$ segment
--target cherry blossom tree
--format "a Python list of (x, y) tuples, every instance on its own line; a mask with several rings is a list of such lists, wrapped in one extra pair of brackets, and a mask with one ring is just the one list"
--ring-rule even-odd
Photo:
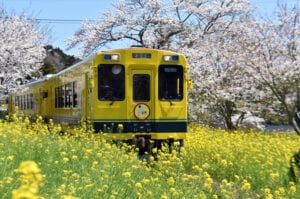
[[(191, 71), (194, 83), (194, 88), (191, 92), (190, 105), (190, 117), (197, 121), (201, 121), (210, 125), (215, 126), (224, 127), (229, 130), (234, 130), (244, 120), (246, 115), (252, 115), (257, 113), (254, 107), (259, 105), (256, 103), (262, 100), (264, 93), (258, 90), (256, 85), (253, 84), (253, 78), (250, 76), (245, 77), (245, 72), (238, 58), (240, 55), (239, 47), (237, 42), (240, 34), (241, 25), (245, 19), (250, 17), (245, 15), (237, 20), (233, 21), (230, 27), (226, 27), (226, 31), (219, 31), (212, 34), (208, 34), (202, 37), (193, 43), (193, 47), (188, 46), (181, 49), (188, 57), (192, 71)], [(234, 122), (232, 118), (238, 116)]]
[(85, 21), (75, 35), (69, 39), (69, 49), (80, 44), (85, 56), (102, 47), (113, 42), (127, 42), (131, 44), (145, 47), (169, 49), (177, 48), (178, 43), (181, 45), (192, 45), (193, 42), (198, 39), (198, 35), (212, 33), (220, 28), (225, 28), (230, 25), (232, 21), (235, 17), (249, 8), (249, 0), (123, 0), (113, 4), (114, 8), (113, 10), (103, 13), (99, 20), (95, 22), (89, 21)]
[(41, 43), (42, 39), (41, 33), (34, 22), (26, 19), (24, 16), (11, 16), (5, 12), (4, 8), (0, 8), (0, 95), (4, 95), (8, 92), (14, 90), (17, 86), (26, 82), (28, 77), (34, 72), (41, 68), (45, 55), (45, 51)]
[(266, 110), (273, 113), (282, 114), (287, 117), (288, 122), (293, 125), (296, 131), (300, 136), (300, 133), (293, 122), (292, 123), (296, 108), (300, 101), (299, 96), (299, 90), (300, 68), (299, 58), (300, 54), (299, 41), (300, 43), (300, 11), (297, 6), (289, 7), (285, 4), (279, 4), (277, 12), (272, 20), (266, 18), (264, 22), (254, 22), (253, 20), (244, 27), (243, 34), (240, 35), (238, 43), (240, 47), (240, 56), (236, 58), (244, 66), (245, 74), (253, 79), (253, 84), (258, 85), (258, 88), (265, 93), (268, 100), (267, 106), (261, 106)]

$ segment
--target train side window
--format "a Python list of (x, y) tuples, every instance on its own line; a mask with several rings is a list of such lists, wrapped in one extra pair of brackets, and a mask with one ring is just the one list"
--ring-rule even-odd
[(15, 106), (18, 106), (19, 108), (19, 96), (16, 96), (15, 99)]
[(31, 105), (30, 100), (31, 102), (30, 95), (31, 94), (27, 94), (27, 109), (31, 109)]
[(72, 83), (69, 83), (65, 85), (65, 107), (72, 107), (73, 99)]
[(98, 68), (98, 86), (99, 90), (98, 95), (99, 100), (104, 101), (121, 101), (125, 99), (125, 70), (123, 65), (115, 64), (100, 64)]
[(55, 108), (58, 108), (58, 95), (59, 91), (58, 93), (58, 88), (55, 88)]
[(75, 80), (73, 83), (73, 107), (77, 107), (78, 105), (77, 99), (78, 101), (77, 96), (77, 83)]
[(22, 97), (22, 110), (25, 110), (25, 96), (24, 95), (20, 96)]
[(65, 94), (64, 90), (64, 86), (60, 86), (59, 88), (58, 86), (58, 108), (63, 108), (64, 107), (65, 99), (64, 92)]
[(55, 108), (66, 108), (77, 107), (78, 105), (77, 100), (77, 83), (78, 82), (74, 81), (61, 86), (55, 88)]
[(31, 109), (35, 109), (36, 107), (35, 108), (36, 101), (33, 93), (29, 95), (31, 95), (31, 103), (30, 101), (31, 105)]
[(159, 91), (158, 95), (160, 100), (182, 100), (183, 98), (183, 70), (182, 66), (174, 65), (161, 65), (159, 68)]

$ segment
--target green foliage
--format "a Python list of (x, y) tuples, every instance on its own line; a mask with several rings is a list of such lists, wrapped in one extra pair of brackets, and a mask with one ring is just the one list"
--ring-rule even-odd
[(48, 61), (44, 61), (44, 65), (43, 66), (40, 70), (41, 71), (43, 76), (49, 74), (55, 74), (57, 72), (56, 69), (52, 63)]
[(44, 61), (44, 67), (43, 65), (42, 71), (44, 75), (46, 74), (58, 72), (61, 70), (66, 68), (81, 60), (72, 55), (68, 55), (63, 52), (60, 48), (53, 48), (53, 46), (49, 45), (45, 46), (45, 47), (47, 54), (47, 56)]

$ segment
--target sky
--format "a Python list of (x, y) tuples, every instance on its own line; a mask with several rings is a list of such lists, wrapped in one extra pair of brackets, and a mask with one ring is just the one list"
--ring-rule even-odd
[[(26, 13), (27, 16), (39, 19), (41, 25), (50, 30), (49, 34), (51, 37), (49, 41), (52, 46), (60, 48), (68, 54), (73, 55), (79, 55), (79, 49), (66, 50), (66, 41), (68, 37), (74, 35), (75, 31), (79, 29), (82, 20), (88, 19), (95, 20), (99, 18), (102, 12), (104, 12), (112, 8), (110, 3), (118, 1), (116, 0), (0, 0), (0, 6), (4, 7), (8, 12), (17, 14)], [(277, 1), (290, 4), (296, 4), (300, 7), (300, 0), (251, 0), (252, 4), (257, 8), (257, 15), (270, 15), (276, 6)]]

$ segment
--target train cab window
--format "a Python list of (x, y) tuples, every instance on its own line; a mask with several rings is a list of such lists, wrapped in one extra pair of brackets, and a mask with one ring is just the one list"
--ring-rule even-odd
[(182, 66), (162, 65), (159, 68), (159, 91), (158, 95), (160, 100), (181, 100), (183, 97), (183, 70)]
[(150, 76), (147, 74), (135, 74), (133, 77), (133, 100), (138, 101), (149, 101), (150, 99)]
[(99, 77), (98, 86), (99, 90), (98, 95), (99, 100), (104, 101), (120, 101), (125, 99), (125, 70), (123, 65), (115, 64), (100, 64), (98, 68), (98, 73)]

